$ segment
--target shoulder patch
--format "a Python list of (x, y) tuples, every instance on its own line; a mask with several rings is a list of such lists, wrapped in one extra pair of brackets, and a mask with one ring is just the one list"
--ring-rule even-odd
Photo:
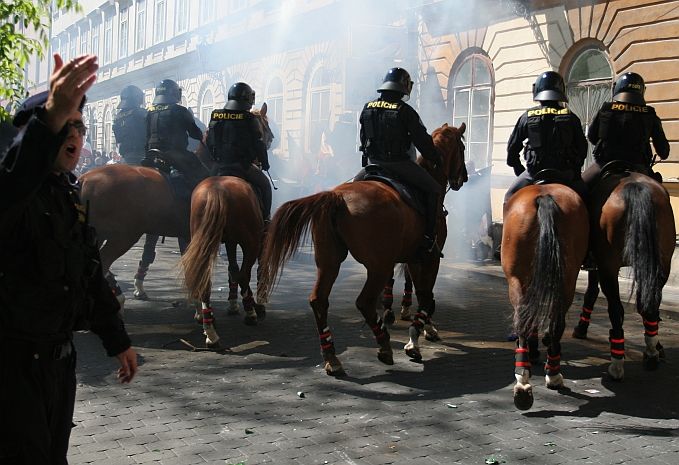
[(366, 108), (377, 108), (393, 110), (397, 110), (400, 106), (400, 102), (389, 102), (382, 100), (374, 100), (366, 104)]
[(617, 102), (613, 102), (611, 106), (611, 110), (616, 111), (633, 112), (646, 113), (650, 113), (650, 107), (643, 105), (636, 105), (624, 103)]
[(553, 115), (564, 115), (572, 113), (568, 108), (564, 108), (560, 109), (548, 107), (542, 107), (544, 108), (532, 109), (527, 111), (527, 116), (532, 116)]

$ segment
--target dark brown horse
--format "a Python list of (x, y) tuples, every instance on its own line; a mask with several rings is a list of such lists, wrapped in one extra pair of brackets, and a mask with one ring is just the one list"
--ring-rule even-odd
[[(263, 255), (262, 270), (258, 290), (259, 297), (266, 301), (284, 263), (295, 254), (297, 247), (310, 226), (314, 245), (317, 279), (310, 297), (310, 304), (315, 317), (327, 375), (338, 375), (344, 373), (341, 362), (337, 357), (328, 323), (328, 298), (341, 266), (349, 253), (367, 268), (367, 280), (355, 303), (372, 330), (379, 346), (378, 359), (387, 364), (394, 364), (388, 329), (377, 315), (377, 303), (384, 285), (391, 276), (395, 263), (408, 263), (416, 291), (419, 307), (412, 326), (408, 354), (413, 357), (419, 357), (417, 342), (423, 324), (429, 320), (434, 310), (433, 288), (438, 271), (440, 259), (436, 253), (430, 254), (420, 263), (415, 263), (416, 251), (423, 237), (423, 221), (417, 211), (403, 201), (392, 187), (378, 181), (361, 181), (342, 184), (334, 189), (285, 203), (277, 211), (272, 220)], [(443, 154), (442, 165), (436, 167), (421, 158), (417, 161), (439, 182), (441, 188), (439, 216), (437, 226), (439, 246), (443, 245), (446, 233), (442, 212), (442, 202), (447, 183), (453, 190), (458, 190), (466, 180), (462, 137), (465, 127), (464, 123), (459, 129), (446, 124), (432, 132), (434, 143)]]
[[(608, 301), (608, 311), (611, 324), (610, 337), (611, 363), (607, 371), (614, 380), (622, 380), (624, 376), (624, 334), (623, 330), (624, 310), (620, 298), (618, 278), (620, 267), (632, 266), (632, 292), (636, 294), (636, 307), (643, 320), (645, 341), (643, 364), (646, 369), (656, 369), (662, 350), (658, 337), (659, 308), (662, 297), (662, 290), (669, 276), (672, 256), (675, 245), (675, 229), (674, 218), (668, 194), (661, 184), (645, 174), (626, 171), (604, 176), (590, 192), (588, 205), (591, 219), (591, 245), (596, 261), (601, 289)], [(590, 287), (597, 274), (590, 273)]]
[(529, 185), (515, 193), (505, 206), (501, 256), (502, 266), (508, 282), (510, 302), (514, 310), (513, 325), (518, 338), (515, 359), (515, 373), (514, 402), (517, 408), (524, 410), (530, 408), (533, 402), (532, 387), (530, 383), (531, 367), (529, 352), (529, 341), (536, 331), (549, 322), (548, 355), (545, 367), (547, 388), (557, 389), (563, 385), (563, 378), (560, 372), (561, 340), (565, 327), (565, 315), (573, 300), (578, 273), (587, 250), (589, 227), (587, 210), (583, 201), (575, 191), (562, 184)]
[[(166, 177), (154, 168), (119, 164), (101, 167), (84, 174), (80, 179), (82, 186), (81, 194), (84, 203), (89, 205), (89, 221), (96, 228), (101, 248), (102, 270), (110, 276), (109, 268), (118, 258), (124, 254), (145, 234), (172, 237), (190, 238), (189, 218), (190, 208), (190, 198), (186, 196), (177, 196)], [(203, 144), (197, 150), (196, 155), (206, 167), (203, 177), (206, 177), (213, 164)], [(135, 279), (135, 294), (144, 293), (143, 280)], [(261, 115), (260, 122), (266, 117), (266, 103), (261, 109), (252, 112)], [(267, 140), (271, 140), (268, 124), (261, 124)]]

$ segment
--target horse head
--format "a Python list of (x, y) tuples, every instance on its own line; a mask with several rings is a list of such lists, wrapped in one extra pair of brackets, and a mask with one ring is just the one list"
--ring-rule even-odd
[(268, 108), (266, 102), (264, 102), (260, 109), (255, 109), (251, 112), (256, 116), (255, 120), (258, 122), (260, 129), (263, 141), (268, 151), (271, 146), (274, 139), (274, 135), (270, 127), (267, 115), (267, 110)]
[(433, 131), (432, 136), (435, 145), (439, 150), (442, 157), (442, 171), (445, 175), (450, 188), (455, 191), (459, 190), (468, 178), (464, 155), (465, 146), (463, 140), (463, 135), (466, 129), (466, 124), (463, 122), (459, 128), (444, 123), (441, 127)]

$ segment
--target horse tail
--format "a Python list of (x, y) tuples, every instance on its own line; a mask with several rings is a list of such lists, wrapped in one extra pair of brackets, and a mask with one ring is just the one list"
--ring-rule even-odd
[(623, 252), (623, 261), (633, 268), (632, 287), (630, 293), (633, 294), (636, 287), (637, 307), (643, 316), (648, 312), (658, 310), (662, 297), (662, 288), (667, 279), (661, 265), (658, 234), (655, 211), (650, 187), (644, 183), (627, 183), (622, 190), (622, 197), (626, 206), (625, 213), (626, 237)]
[(181, 259), (180, 264), (184, 271), (184, 284), (189, 293), (189, 297), (195, 299), (202, 299), (210, 290), (212, 272), (227, 221), (228, 206), (226, 200), (219, 191), (207, 190), (202, 214), (195, 217), (200, 219), (192, 228), (191, 240), (187, 249)]
[(269, 226), (260, 265), (262, 271), (258, 281), (258, 299), (263, 302), (268, 301), (269, 294), (277, 282), (278, 276), (285, 263), (296, 254), (298, 245), (306, 239), (312, 222), (316, 225), (322, 225), (330, 229), (334, 229), (334, 221), (337, 211), (346, 209), (346, 204), (341, 193), (333, 191), (325, 191), (310, 196), (286, 202), (279, 207), (273, 217)]
[(563, 268), (564, 264), (556, 220), (562, 213), (560, 208), (551, 195), (540, 195), (536, 200), (539, 231), (532, 264), (532, 273), (529, 284), (515, 317), (515, 327), (519, 334), (526, 334), (535, 329), (542, 327), (558, 308), (564, 300), (563, 281)]

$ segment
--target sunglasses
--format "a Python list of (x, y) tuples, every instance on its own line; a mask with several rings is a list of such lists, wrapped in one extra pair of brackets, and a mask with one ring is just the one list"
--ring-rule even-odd
[(84, 137), (85, 136), (87, 132), (87, 128), (82, 121), (76, 121), (78, 120), (74, 121), (70, 121), (66, 123), (70, 130), (70, 128), (74, 128), (80, 135)]

